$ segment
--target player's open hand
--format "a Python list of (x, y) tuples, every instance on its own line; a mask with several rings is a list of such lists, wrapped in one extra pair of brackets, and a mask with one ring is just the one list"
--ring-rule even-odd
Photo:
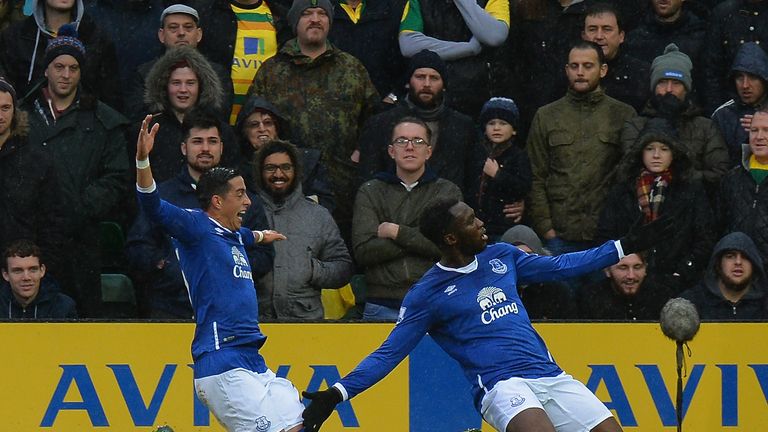
[(319, 431), (322, 424), (328, 418), (335, 408), (338, 403), (343, 399), (341, 394), (336, 388), (332, 387), (326, 390), (312, 393), (304, 391), (301, 395), (306, 399), (310, 399), (311, 403), (304, 411), (302, 415), (305, 432), (315, 432)]
[(136, 153), (136, 160), (146, 160), (154, 145), (155, 138), (159, 129), (159, 124), (156, 123), (150, 127), (153, 115), (149, 114), (145, 118), (142, 123), (137, 140)]

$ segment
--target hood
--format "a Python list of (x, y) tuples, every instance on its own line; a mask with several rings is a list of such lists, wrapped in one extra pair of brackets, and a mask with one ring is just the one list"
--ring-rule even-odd
[(265, 210), (271, 213), (279, 212), (282, 208), (290, 208), (294, 206), (297, 201), (305, 199), (301, 183), (294, 180), (295, 184), (294, 190), (289, 194), (285, 198), (282, 202), (278, 203), (275, 202), (272, 197), (264, 188), (260, 187), (258, 193), (262, 199)]
[(675, 129), (668, 120), (660, 118), (652, 118), (647, 121), (634, 144), (622, 159), (620, 166), (618, 175), (622, 181), (634, 180), (640, 173), (643, 168), (642, 153), (645, 146), (650, 143), (656, 141), (664, 143), (672, 150), (673, 158), (671, 169), (674, 178), (680, 178), (685, 179), (688, 175), (692, 166), (691, 158), (686, 149), (680, 142)]
[[(54, 34), (48, 30), (45, 24), (45, 0), (33, 0), (32, 5), (34, 18), (38, 28), (42, 32), (51, 37), (54, 37)], [(76, 0), (74, 5), (75, 11), (75, 17), (74, 22), (78, 28), (84, 13), (83, 0)]]
[(758, 76), (768, 85), (768, 56), (761, 46), (754, 42), (749, 42), (741, 45), (735, 57), (730, 71), (732, 76), (736, 72), (746, 72)]
[(236, 120), (235, 129), (238, 139), (241, 139), (241, 150), (244, 155), (250, 155), (254, 152), (253, 148), (245, 137), (244, 127), (244, 123), (248, 116), (257, 110), (268, 111), (276, 118), (278, 130), (278, 138), (285, 140), (289, 140), (291, 136), (288, 120), (282, 115), (280, 111), (264, 98), (252, 94), (246, 101), (239, 112)]
[(736, 250), (746, 255), (752, 263), (753, 269), (753, 279), (752, 288), (746, 295), (751, 297), (755, 296), (759, 297), (763, 295), (764, 286), (766, 281), (766, 274), (763, 264), (763, 260), (754, 242), (749, 236), (742, 232), (733, 232), (723, 237), (714, 247), (707, 269), (705, 279), (709, 290), (720, 296), (717, 280), (716, 266), (725, 252), (729, 250)]
[(17, 108), (12, 121), (13, 127), (11, 131), (11, 136), (20, 136), (24, 137), (28, 136), (29, 132), (29, 116), (27, 112)]
[(146, 78), (146, 86), (144, 96), (144, 101), (152, 112), (164, 111), (171, 108), (167, 92), (167, 83), (171, 73), (171, 67), (181, 61), (186, 61), (197, 76), (199, 84), (199, 92), (197, 106), (202, 106), (216, 110), (222, 110), (223, 90), (221, 82), (207, 59), (195, 48), (185, 46), (167, 50), (165, 54), (156, 61)]

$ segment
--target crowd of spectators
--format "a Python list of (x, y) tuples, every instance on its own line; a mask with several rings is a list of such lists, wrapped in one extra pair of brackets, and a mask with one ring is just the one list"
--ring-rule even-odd
[[(236, 265), (249, 270), (258, 290), (260, 319), (319, 320), (325, 316), (320, 292), (351, 286), (362, 303), (347, 316), (373, 320), (395, 320), (407, 289), (440, 257), (436, 247), (417, 230), (424, 209), (440, 197), (463, 199), (485, 223), (490, 241), (506, 241), (530, 253), (560, 255), (621, 237), (634, 226), (673, 217), (677, 234), (654, 249), (624, 257), (618, 264), (578, 279), (520, 287), (520, 295), (533, 319), (655, 320), (667, 298), (682, 296), (694, 301), (704, 319), (768, 319), (768, 118), (768, 0), (25, 0), (0, 0), (0, 248), (2, 252), (1, 318), (111, 318), (102, 284), (104, 274), (121, 273), (131, 282), (137, 305), (130, 318), (191, 319), (193, 310), (170, 238), (139, 211), (134, 196), (134, 145), (141, 121), (148, 113), (161, 126), (151, 158), (160, 196), (180, 207), (197, 207), (196, 184), (201, 174), (218, 165), (240, 169), (252, 204), (243, 218), (244, 227), (279, 230), (288, 240), (231, 256)], [(116, 253), (106, 246), (104, 225), (115, 226), (125, 239)]]

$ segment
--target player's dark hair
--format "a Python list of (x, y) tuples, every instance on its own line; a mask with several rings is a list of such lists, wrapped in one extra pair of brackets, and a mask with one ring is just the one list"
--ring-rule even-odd
[(3, 253), (3, 259), (2, 268), (7, 271), (8, 269), (8, 263), (7, 265), (8, 258), (16, 257), (23, 258), (32, 256), (41, 259), (42, 255), (40, 248), (32, 241), (25, 239), (21, 239), (13, 242), (6, 247)]
[[(598, 58), (598, 62), (600, 66), (606, 64), (606, 58), (604, 53), (601, 47), (597, 43), (583, 40), (580, 40), (573, 43), (569, 52), (569, 56), (571, 51), (575, 49), (586, 50), (594, 50), (597, 54)], [(568, 63), (568, 59), (566, 59), (566, 64)]]
[(624, 24), (623, 19), (620, 12), (613, 4), (602, 2), (591, 5), (585, 12), (585, 23), (586, 21), (586, 17), (596, 16), (606, 14), (611, 14), (615, 17), (617, 25), (617, 30), (621, 32), (624, 28)]
[(184, 142), (189, 138), (191, 129), (195, 128), (204, 129), (216, 128), (221, 139), (222, 126), (219, 119), (208, 109), (201, 107), (196, 107), (189, 111), (184, 117), (182, 124), (182, 135)]
[(200, 207), (204, 210), (208, 210), (211, 204), (212, 199), (214, 195), (224, 196), (230, 189), (229, 180), (240, 175), (235, 169), (224, 167), (214, 167), (207, 171), (201, 175), (197, 185), (197, 196)]
[(449, 210), (459, 202), (456, 198), (450, 199), (441, 199), (429, 205), (423, 212), (419, 222), (419, 230), (425, 237), (434, 243), (437, 247), (442, 249), (445, 245), (444, 239), (444, 235), (448, 233), (450, 227), (454, 221), (454, 217)]

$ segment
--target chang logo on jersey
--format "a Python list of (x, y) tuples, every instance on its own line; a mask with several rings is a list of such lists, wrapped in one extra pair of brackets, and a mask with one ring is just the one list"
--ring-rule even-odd
[(237, 247), (233, 246), (231, 249), (231, 252), (234, 264), (232, 273), (234, 277), (239, 278), (248, 279), (252, 279), (252, 274), (249, 268), (249, 264), (246, 258), (240, 251)]
[(482, 310), (481, 321), (486, 325), (509, 314), (518, 314), (518, 306), (515, 302), (508, 303), (506, 295), (500, 288), (489, 286), (481, 289), (477, 296), (477, 301)]
[(506, 273), (508, 269), (506, 265), (500, 260), (496, 258), (495, 258), (491, 260), (490, 259), (489, 263), (493, 272), (499, 274), (504, 274)]

